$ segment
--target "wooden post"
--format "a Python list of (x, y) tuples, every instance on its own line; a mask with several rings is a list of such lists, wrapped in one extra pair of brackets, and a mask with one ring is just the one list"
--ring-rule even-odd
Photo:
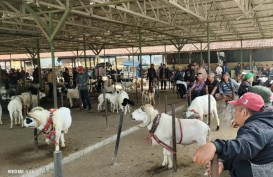
[(165, 95), (165, 115), (167, 112), (167, 95)]
[[(211, 110), (211, 106), (210, 102), (211, 102), (210, 98), (210, 94), (208, 94), (208, 111), (210, 114)], [(211, 120), (211, 116), (212, 115), (208, 114), (208, 124), (210, 127)]]
[(136, 86), (135, 84), (136, 91), (136, 95), (137, 105), (138, 103), (138, 97), (137, 86), (138, 78), (136, 76), (136, 84), (135, 82)]
[(107, 101), (105, 95), (106, 94), (105, 91), (105, 81), (103, 81), (104, 88), (103, 91), (103, 96), (105, 109), (105, 113), (106, 123), (106, 128), (109, 128), (108, 119), (108, 115), (107, 114), (108, 110), (107, 107), (108, 109), (107, 105)]
[(173, 172), (176, 172), (177, 170), (177, 157), (176, 142), (176, 129), (175, 124), (176, 126), (175, 121), (176, 123), (175, 112), (175, 104), (172, 104), (172, 136), (173, 150), (175, 153), (173, 155)]
[(37, 154), (38, 150), (38, 142), (37, 131), (38, 133), (37, 128), (35, 128), (33, 132), (34, 132), (34, 150)]
[[(63, 94), (64, 93), (60, 92), (61, 96), (61, 104), (63, 108)], [(92, 85), (92, 84), (91, 83), (91, 85)]]

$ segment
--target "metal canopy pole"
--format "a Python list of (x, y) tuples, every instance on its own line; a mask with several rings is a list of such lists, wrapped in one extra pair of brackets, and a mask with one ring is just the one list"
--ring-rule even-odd
[[(175, 42), (172, 40), (170, 40), (171, 42), (176, 48), (178, 50), (179, 64), (181, 64), (180, 58), (180, 54), (182, 49), (187, 42), (188, 41), (183, 39), (181, 42), (180, 39), (176, 39)], [(175, 72), (175, 70), (176, 56), (175, 58), (174, 56), (173, 63), (173, 68)]]
[(243, 70), (243, 49), (242, 38), (241, 40), (241, 48), (240, 55), (241, 65), (240, 63), (241, 69), (241, 73)]
[(166, 61), (166, 54), (167, 56), (166, 51), (166, 44), (164, 44), (164, 59), (163, 63), (167, 64), (166, 63), (167, 59)]
[(65, 23), (65, 22), (68, 17), (70, 12), (69, 1), (70, 0), (67, 0), (65, 11), (60, 20), (57, 24), (54, 30), (53, 27), (52, 12), (49, 12), (49, 25), (47, 25), (47, 22), (43, 21), (38, 15), (28, 4), (24, 2), (23, 4), (26, 10), (30, 12), (31, 16), (35, 21), (37, 25), (41, 31), (47, 39), (50, 44), (51, 54), (52, 60), (53, 80), (53, 84), (54, 104), (54, 108), (57, 108), (57, 94), (56, 85), (55, 58), (54, 54), (55, 50), (54, 45), (54, 39), (58, 34)]
[(85, 68), (85, 70), (87, 70), (87, 66), (86, 55), (86, 38), (84, 33), (83, 35), (83, 40), (84, 54)]
[[(210, 30), (209, 23), (207, 23), (207, 41), (208, 57), (208, 68), (209, 74), (211, 69), (210, 62)], [(210, 113), (211, 109), (210, 104), (211, 100), (210, 102), (210, 94), (208, 94), (208, 112)], [(208, 122), (209, 126), (211, 122), (211, 118), (210, 114), (209, 114), (208, 115)]]
[(179, 48), (178, 53), (179, 65), (181, 64), (180, 54), (181, 52), (181, 48)]
[[(55, 54), (54, 39), (53, 39), (49, 41), (50, 43), (51, 54), (52, 62), (52, 70), (53, 86), (53, 94), (54, 104), (54, 108), (58, 108), (57, 99), (57, 89), (56, 84), (57, 86), (56, 81), (56, 75), (55, 60)], [(49, 22), (50, 30), (52, 33), (53, 28), (52, 19), (52, 13), (49, 13)]]
[(105, 52), (105, 47), (104, 49), (104, 76), (108, 75), (107, 74), (106, 69), (106, 60), (105, 57), (106, 59)]
[(41, 88), (42, 84), (41, 73), (41, 69), (40, 54), (39, 40), (38, 37), (36, 41), (37, 47), (37, 61), (39, 76), (39, 88)]
[(249, 63), (250, 61), (249, 67), (250, 65), (250, 73), (252, 70), (252, 49), (250, 49), (250, 56), (249, 61), (250, 59)]
[(202, 43), (200, 43), (200, 49), (201, 47), (200, 56), (200, 64), (202, 64), (203, 60), (203, 55), (202, 51), (203, 51)]
[(141, 69), (140, 67), (141, 77), (141, 92), (143, 92), (143, 76), (142, 61), (142, 51), (141, 42), (142, 38), (140, 28), (139, 30), (139, 51), (140, 61)]
[(78, 60), (73, 62), (75, 62), (75, 65), (77, 68), (76, 63), (77, 61), (77, 65), (78, 65), (79, 57), (79, 53), (77, 48), (76, 54), (77, 58), (75, 59)]

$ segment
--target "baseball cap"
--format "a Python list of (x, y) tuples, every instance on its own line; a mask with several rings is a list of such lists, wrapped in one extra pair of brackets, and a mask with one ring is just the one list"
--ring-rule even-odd
[(264, 102), (263, 98), (259, 95), (254, 93), (248, 92), (243, 95), (237, 100), (229, 101), (229, 104), (237, 106), (235, 105), (241, 105), (246, 107), (254, 111), (258, 111), (257, 112), (261, 111), (261, 110), (264, 106)]
[(248, 73), (245, 75), (245, 79), (249, 79), (253, 77), (253, 74), (252, 73)]
[(83, 69), (83, 66), (78, 66), (77, 70), (80, 71), (84, 70)]
[(272, 105), (272, 99), (271, 101), (272, 92), (268, 87), (257, 85), (254, 86), (249, 88), (248, 92), (256, 93), (256, 94), (260, 95), (263, 99), (265, 103), (265, 106), (269, 106)]

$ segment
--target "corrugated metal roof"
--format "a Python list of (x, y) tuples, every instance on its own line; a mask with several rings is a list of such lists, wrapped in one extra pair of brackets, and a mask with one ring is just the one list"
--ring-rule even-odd
[[(180, 47), (184, 45), (194, 43), (198, 46), (207, 42), (207, 32), (210, 32), (210, 40), (214, 42), (221, 41), (234, 41), (260, 39), (273, 39), (273, 0), (91, 0), (60, 0), (56, 1), (48, 0), (2, 0), (0, 3), (0, 54), (8, 54), (25, 53), (26, 51), (35, 52), (37, 40), (39, 40), (41, 53), (50, 51), (50, 46), (48, 41), (54, 39), (54, 44), (56, 52), (84, 50), (84, 42), (87, 50), (91, 49), (95, 52), (99, 52), (102, 48), (113, 49), (119, 48), (122, 52), (116, 52), (122, 54), (127, 53), (132, 47), (137, 48), (141, 42), (141, 46), (147, 46), (147, 49), (143, 48), (144, 53), (150, 53), (158, 49), (150, 48), (148, 46), (173, 45)], [(229, 48), (230, 43), (221, 43), (225, 46), (215, 46), (214, 49), (218, 49)], [(196, 50), (187, 45), (183, 48), (186, 51)], [(250, 48), (256, 44), (250, 45), (246, 42), (243, 47)], [(171, 47), (167, 47), (169, 51), (176, 50)], [(115, 53), (117, 50), (107, 50), (111, 53)], [(235, 46), (240, 46), (239, 42), (234, 42)], [(55, 38), (51, 37), (56, 34)]]

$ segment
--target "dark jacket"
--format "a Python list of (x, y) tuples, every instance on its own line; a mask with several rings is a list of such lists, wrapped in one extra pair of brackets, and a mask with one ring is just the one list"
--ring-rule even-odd
[(241, 97), (244, 93), (248, 92), (249, 88), (251, 88), (252, 87), (250, 83), (246, 81), (243, 81), (240, 85), (238, 91), (238, 96)]
[(195, 80), (195, 71), (193, 69), (189, 68), (185, 71), (184, 81), (186, 82), (189, 81), (190, 82), (194, 82)]
[(267, 110), (260, 113), (256, 113), (246, 120), (244, 125), (238, 130), (236, 139), (226, 141), (226, 140), (215, 139), (214, 143), (216, 147), (216, 151), (220, 159), (224, 160), (224, 169), (230, 171), (231, 177), (252, 177), (251, 163), (260, 165), (263, 164), (267, 164), (273, 161), (273, 114), (272, 110)]
[(150, 68), (148, 69), (147, 78), (149, 79), (153, 79), (157, 77), (156, 72), (154, 68)]
[(35, 68), (34, 72), (33, 73), (33, 82), (35, 83), (39, 83), (39, 72), (38, 68)]
[(175, 74), (175, 81), (180, 80), (180, 81), (184, 81), (184, 77), (185, 73), (184, 71), (177, 71)]
[[(159, 78), (162, 80), (163, 79), (167, 80), (169, 76), (169, 72), (167, 68), (163, 69), (164, 68), (160, 68), (159, 73)], [(163, 78), (163, 72), (165, 74), (165, 78)]]
[(89, 77), (87, 73), (83, 73), (83, 74), (78, 73), (76, 79), (76, 81), (78, 85), (79, 90), (88, 90)]
[(70, 77), (69, 73), (65, 72), (63, 72), (63, 75), (64, 81), (66, 84), (70, 84)]

